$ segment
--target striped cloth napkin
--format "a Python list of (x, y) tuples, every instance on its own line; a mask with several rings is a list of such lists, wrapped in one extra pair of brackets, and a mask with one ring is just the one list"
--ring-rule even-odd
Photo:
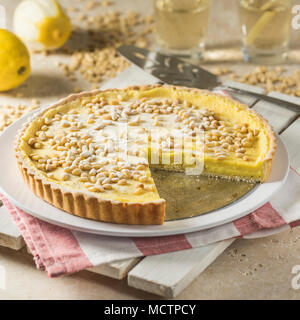
[(66, 229), (40, 220), (13, 206), (1, 193), (0, 198), (9, 210), (15, 222), (19, 228), (26, 243), (34, 257), (37, 267), (46, 271), (50, 277), (64, 275), (102, 264), (124, 259), (165, 253), (189, 249), (232, 238), (252, 238), (261, 237), (287, 230), (300, 225), (300, 175), (291, 168), (286, 183), (272, 198), (268, 203), (248, 215), (229, 223), (206, 230), (172, 236), (145, 238), (126, 238), (95, 235)]

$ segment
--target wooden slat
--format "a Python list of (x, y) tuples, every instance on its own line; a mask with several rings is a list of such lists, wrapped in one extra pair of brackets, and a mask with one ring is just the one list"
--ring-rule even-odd
[(108, 81), (102, 86), (101, 85), (101, 89), (112, 88), (123, 88), (132, 85), (153, 84), (158, 82), (158, 80), (154, 77), (147, 73), (143, 71), (138, 67), (132, 65), (116, 77)]
[(299, 117), (296, 121), (291, 124), (288, 128), (284, 130), (281, 136), (286, 145), (287, 146), (290, 158), (291, 164), (299, 173), (300, 171), (300, 140), (299, 142), (300, 136), (300, 119)]
[(103, 275), (116, 279), (120, 280), (126, 277), (128, 272), (134, 267), (141, 261), (141, 258), (132, 258), (134, 259), (129, 259), (118, 261), (112, 263), (100, 265), (89, 269), (88, 270), (94, 273), (100, 274)]
[[(242, 89), (247, 90), (251, 92), (262, 94), (264, 93), (264, 89), (256, 86), (246, 85), (248, 84), (244, 84), (237, 82), (231, 81), (228, 80), (224, 82), (225, 87), (226, 85), (237, 89)], [(230, 95), (234, 98), (238, 100), (247, 105), (251, 106), (257, 102), (259, 100), (258, 99), (251, 96), (243, 95), (237, 94), (239, 93), (230, 92)]]
[[(285, 129), (297, 116), (296, 113), (285, 108), (271, 103), (260, 100), (253, 108), (265, 118), (266, 118), (273, 127), (275, 131), (279, 133)], [(269, 92), (269, 96), (277, 97), (284, 100), (296, 103), (300, 105), (300, 99), (295, 97), (290, 96), (278, 93), (279, 92)]]
[(165, 254), (146, 257), (134, 268), (128, 273), (128, 282), (129, 286), (169, 298), (174, 297), (180, 293), (184, 289), (204, 270), (229, 246), (230, 246), (235, 239), (230, 239), (198, 248)]
[(21, 249), (25, 244), (20, 232), (16, 225), (13, 222), (9, 212), (4, 206), (1, 206), (0, 211), (0, 246), (8, 247), (17, 250)]

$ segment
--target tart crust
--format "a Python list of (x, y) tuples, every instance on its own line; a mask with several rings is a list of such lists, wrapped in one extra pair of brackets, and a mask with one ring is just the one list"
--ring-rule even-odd
[(19, 168), (23, 177), (23, 178), (32, 191), (39, 197), (58, 208), (77, 216), (94, 220), (122, 224), (137, 224), (144, 225), (161, 224), (164, 222), (165, 200), (161, 199), (156, 201), (141, 203), (124, 203), (116, 201), (101, 199), (97, 197), (80, 192), (69, 191), (62, 187), (48, 182), (34, 174), (19, 162)]
[[(88, 92), (84, 92), (77, 94), (73, 94), (59, 101), (37, 114), (27, 122), (19, 132), (15, 141), (15, 153), (19, 168), (24, 180), (28, 186), (37, 196), (58, 208), (77, 216), (94, 220), (122, 224), (132, 224), (143, 225), (162, 224), (164, 220), (165, 209), (166, 203), (164, 199), (159, 199), (154, 201), (140, 202), (124, 202), (106, 199), (101, 199), (101, 195), (96, 196), (91, 192), (83, 190), (77, 191), (65, 185), (59, 185), (54, 182), (49, 181), (39, 174), (37, 169), (33, 170), (27, 163), (20, 147), (21, 140), (24, 132), (31, 123), (34, 118), (43, 116), (49, 110), (73, 101), (79, 98), (93, 96), (104, 91), (122, 92), (129, 90), (139, 90), (143, 91), (159, 87), (162, 85), (148, 85), (144, 86), (131, 86), (124, 89), (117, 89), (95, 90)], [(274, 155), (276, 151), (276, 138), (273, 129), (264, 118), (255, 111), (229, 97), (220, 96), (231, 101), (246, 109), (256, 117), (258, 121), (262, 122), (267, 130), (269, 141), (269, 149), (263, 161), (263, 175), (260, 182), (265, 182), (268, 178), (271, 172)], [(165, 86), (162, 87), (177, 90), (184, 90), (196, 94), (206, 94), (219, 96), (219, 94), (199, 89), (171, 86)]]

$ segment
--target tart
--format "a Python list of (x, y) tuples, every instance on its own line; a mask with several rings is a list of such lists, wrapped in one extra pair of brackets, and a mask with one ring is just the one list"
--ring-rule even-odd
[(269, 124), (253, 110), (233, 99), (203, 90), (172, 86), (151, 85), (130, 87), (123, 89), (99, 90), (72, 95), (45, 109), (28, 121), (17, 136), (15, 146), (17, 162), (23, 177), (27, 184), (36, 195), (58, 208), (75, 215), (100, 221), (128, 224), (163, 224), (166, 201), (160, 198), (149, 168), (180, 171), (189, 170), (194, 174), (202, 174), (221, 178), (263, 182), (269, 177), (276, 148), (276, 138)]

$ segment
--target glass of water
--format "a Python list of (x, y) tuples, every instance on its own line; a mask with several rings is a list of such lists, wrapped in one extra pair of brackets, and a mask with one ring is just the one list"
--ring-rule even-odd
[(290, 37), (290, 31), (292, 16), (292, 10), (293, 0), (239, 0), (239, 14), (242, 36), (243, 45), (242, 49), (245, 61), (262, 64), (273, 64), (282, 63), (286, 57), (288, 49)]
[(204, 42), (208, 24), (211, 0), (153, 0), (155, 21), (156, 25), (156, 35), (158, 47), (158, 50), (163, 53), (185, 57), (197, 58), (201, 58), (203, 53), (205, 42)]

